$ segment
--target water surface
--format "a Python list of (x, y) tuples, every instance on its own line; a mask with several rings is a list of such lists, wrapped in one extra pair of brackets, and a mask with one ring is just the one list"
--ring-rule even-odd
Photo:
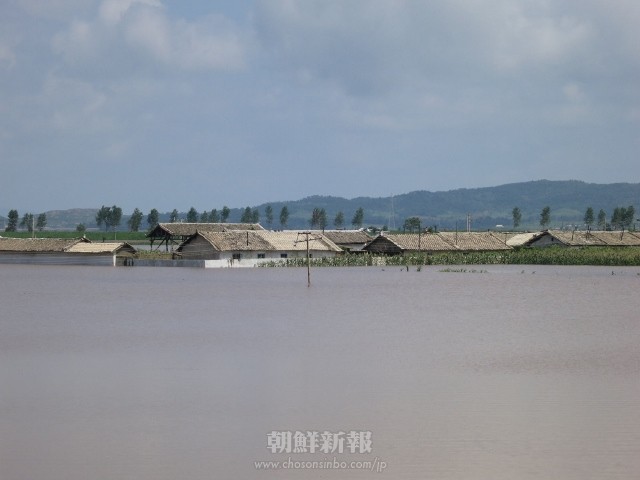
[[(511, 266), (459, 267), (467, 271), (441, 272), (444, 267), (409, 268), (319, 268), (312, 271), (312, 287), (307, 289), (305, 269), (225, 269), (65, 267), (0, 266), (0, 477), (4, 480), (166, 479), (261, 478), (523, 479), (630, 479), (640, 473), (640, 268)], [(267, 432), (308, 431), (371, 431), (372, 451), (366, 454), (272, 454), (267, 448)], [(296, 460), (384, 460), (387, 468), (381, 473), (359, 470), (256, 470), (255, 461), (285, 461), (289, 456)]]

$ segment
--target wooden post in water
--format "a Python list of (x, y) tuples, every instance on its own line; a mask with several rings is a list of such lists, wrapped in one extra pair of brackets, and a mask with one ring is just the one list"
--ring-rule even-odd
[[(307, 273), (308, 287), (312, 286), (311, 285), (310, 268), (310, 253), (309, 242), (315, 240), (321, 240), (322, 236), (310, 238), (311, 231), (305, 231), (303, 232), (299, 232), (298, 235), (305, 235), (305, 240), (301, 240), (306, 242), (306, 255)], [(295, 243), (297, 244), (300, 240), (296, 240)]]
[(307, 274), (308, 286), (309, 288), (311, 284), (310, 277), (310, 262), (309, 241), (309, 232), (306, 232), (306, 252), (307, 270)]

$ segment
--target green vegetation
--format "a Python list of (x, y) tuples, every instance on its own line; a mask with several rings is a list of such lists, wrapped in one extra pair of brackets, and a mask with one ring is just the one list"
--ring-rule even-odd
[(273, 209), (271, 205), (267, 205), (264, 210), (265, 210), (265, 220), (268, 228), (270, 229), (273, 222), (274, 217), (273, 216)]
[(595, 217), (594, 211), (592, 207), (588, 207), (586, 211), (583, 219), (585, 224), (590, 228), (593, 223), (594, 223)]
[(229, 207), (225, 205), (224, 205), (221, 211), (221, 216), (220, 214), (221, 221), (222, 223), (226, 223), (228, 219), (231, 212)]
[(282, 207), (279, 218), (282, 229), (286, 228), (288, 223), (290, 214), (287, 206), (286, 205)]
[(539, 221), (540, 227), (544, 229), (548, 227), (550, 223), (551, 219), (550, 214), (551, 210), (549, 206), (545, 206), (542, 210), (541, 214), (540, 215), (540, 223)]
[(410, 233), (419, 232), (420, 232), (421, 228), (421, 221), (419, 217), (413, 217), (405, 219), (403, 226), (403, 231)]
[(96, 214), (95, 220), (98, 227), (104, 226), (106, 232), (111, 229), (115, 232), (117, 227), (120, 225), (122, 218), (122, 209), (115, 205), (111, 207), (107, 207), (103, 205), (99, 211)]
[(519, 207), (514, 207), (512, 211), (513, 228), (516, 229), (519, 227), (522, 221), (522, 215), (521, 211)]
[[(553, 211), (548, 228), (573, 228), (584, 229), (591, 226), (591, 209), (595, 215), (593, 226), (600, 230), (622, 228), (635, 231), (637, 221), (633, 205), (640, 196), (640, 183), (596, 184), (574, 181), (551, 181), (542, 180), (482, 188), (453, 190), (442, 192), (416, 191), (390, 197), (359, 197), (350, 199), (327, 196), (312, 196), (290, 202), (272, 202), (251, 207), (252, 215), (256, 209), (262, 214), (267, 227), (300, 229), (307, 228), (314, 208), (324, 209), (328, 219), (337, 228), (368, 225), (378, 228), (385, 224), (396, 231), (402, 229), (404, 219), (418, 218), (423, 228), (430, 225), (441, 231), (452, 231), (464, 223), (468, 213), (473, 220), (472, 229), (479, 231), (496, 229), (497, 225), (512, 225), (519, 230), (535, 230), (540, 228), (540, 211), (547, 204)], [(71, 230), (81, 223), (91, 230), (96, 226), (96, 215), (101, 210), (94, 208), (74, 208), (76, 209), (46, 211), (47, 229)], [(225, 206), (220, 210), (213, 209), (207, 216), (209, 222), (238, 222), (245, 208), (231, 208)], [(146, 218), (147, 228), (159, 222), (176, 222), (187, 218), (187, 211), (159, 212), (154, 208)], [(16, 210), (11, 210), (6, 218), (0, 215), (0, 228), (10, 230), (19, 228), (20, 218)], [(195, 221), (205, 222), (206, 209)], [(120, 222), (128, 226), (129, 211)], [(113, 230), (103, 221), (102, 226), (108, 230)], [(352, 218), (347, 212), (355, 212)]]
[(153, 210), (152, 208), (147, 216), (147, 226), (150, 228), (154, 227), (159, 221), (159, 213), (157, 209), (153, 208)]
[(19, 215), (17, 210), (13, 209), (9, 211), (8, 216), (8, 221), (7, 225), (5, 229), (5, 232), (14, 232), (17, 230)]
[(327, 223), (327, 217), (326, 212), (324, 208), (314, 208), (312, 214), (311, 218), (309, 222), (312, 229), (318, 229), (325, 230)]
[(132, 214), (127, 223), (131, 232), (138, 232), (143, 219), (143, 213), (137, 208), (135, 208)]
[(186, 221), (189, 223), (197, 223), (198, 221), (198, 211), (192, 206), (188, 212), (187, 214)]
[(354, 228), (358, 229), (362, 227), (364, 220), (364, 209), (361, 207), (359, 207), (354, 214), (353, 218), (351, 222)]
[[(311, 259), (311, 266), (397, 266), (440, 265), (484, 265), (507, 264), (530, 265), (583, 265), (606, 266), (640, 266), (640, 248), (634, 247), (597, 247), (575, 248), (551, 247), (547, 248), (529, 248), (515, 249), (511, 251), (489, 252), (450, 252), (429, 254), (421, 253), (384, 257), (367, 254), (348, 254), (333, 258)], [(278, 267), (284, 266), (297, 267), (306, 266), (306, 258), (295, 258), (282, 262), (278, 261), (270, 262), (263, 265)]]

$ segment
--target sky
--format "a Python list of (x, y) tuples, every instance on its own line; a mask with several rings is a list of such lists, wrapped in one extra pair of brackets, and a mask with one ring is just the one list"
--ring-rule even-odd
[(636, 0), (532, 0), (525, 2), (510, 0), (265, 0), (194, 1), (130, 0), (2, 0), (0, 12), (0, 216), (13, 207), (21, 212), (119, 205), (126, 214), (136, 208), (162, 211), (250, 206), (317, 195), (381, 197), (418, 190), (440, 191), (542, 179), (604, 183), (640, 182), (640, 3)]

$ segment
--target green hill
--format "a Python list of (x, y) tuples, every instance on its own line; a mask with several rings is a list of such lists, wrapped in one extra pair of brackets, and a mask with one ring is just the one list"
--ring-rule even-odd
[[(517, 206), (522, 212), (522, 223), (519, 229), (538, 229), (540, 211), (547, 205), (551, 208), (551, 228), (557, 228), (569, 225), (581, 225), (587, 208), (592, 207), (596, 214), (603, 208), (609, 220), (615, 207), (640, 206), (640, 183), (597, 184), (578, 181), (556, 181), (540, 180), (484, 188), (460, 189), (439, 192), (415, 191), (391, 197), (361, 197), (349, 199), (329, 196), (311, 196), (299, 200), (271, 202), (274, 214), (273, 228), (279, 228), (279, 212), (285, 204), (290, 214), (287, 228), (308, 228), (313, 208), (325, 208), (329, 228), (333, 228), (333, 221), (337, 212), (343, 211), (345, 220), (345, 227), (350, 228), (354, 212), (361, 206), (365, 211), (364, 226), (385, 226), (401, 229), (405, 218), (419, 216), (423, 225), (435, 225), (441, 230), (465, 229), (467, 214), (471, 216), (473, 230), (493, 229), (499, 224), (508, 229), (512, 226), (512, 209)], [(79, 209), (47, 211), (47, 229), (73, 229), (81, 222), (89, 229), (94, 229), (97, 209)], [(231, 208), (230, 222), (238, 222), (244, 208)], [(265, 212), (266, 204), (251, 206), (259, 210), (262, 222), (266, 227)], [(160, 221), (169, 221), (169, 212), (160, 213)], [(125, 230), (128, 216), (124, 214), (120, 230)], [(179, 217), (184, 220), (186, 213), (182, 212)], [(186, 203), (189, 199), (181, 199), (179, 203)], [(5, 224), (0, 216), (0, 225)], [(144, 220), (142, 228), (147, 227)]]
[[(366, 197), (347, 199), (336, 197), (314, 196), (286, 203), (290, 212), (289, 227), (307, 227), (313, 208), (325, 208), (330, 227), (337, 211), (343, 211), (348, 225), (356, 209), (361, 206), (365, 212), (365, 225), (386, 226), (401, 228), (405, 219), (414, 216), (420, 217), (423, 225), (437, 225), (439, 229), (465, 229), (467, 214), (471, 215), (473, 229), (493, 229), (497, 225), (512, 226), (512, 209), (517, 206), (522, 212), (522, 228), (538, 229), (540, 211), (546, 206), (551, 207), (551, 227), (582, 223), (586, 209), (591, 206), (597, 214), (600, 209), (604, 210), (609, 218), (614, 208), (620, 206), (638, 205), (640, 198), (640, 184), (621, 183), (617, 184), (592, 184), (579, 181), (553, 181), (541, 180), (492, 187), (469, 189), (459, 189), (441, 192), (417, 191), (391, 197), (370, 198)], [(284, 203), (275, 201), (272, 205), (276, 214)], [(262, 214), (266, 205), (260, 205), (259, 209)]]

